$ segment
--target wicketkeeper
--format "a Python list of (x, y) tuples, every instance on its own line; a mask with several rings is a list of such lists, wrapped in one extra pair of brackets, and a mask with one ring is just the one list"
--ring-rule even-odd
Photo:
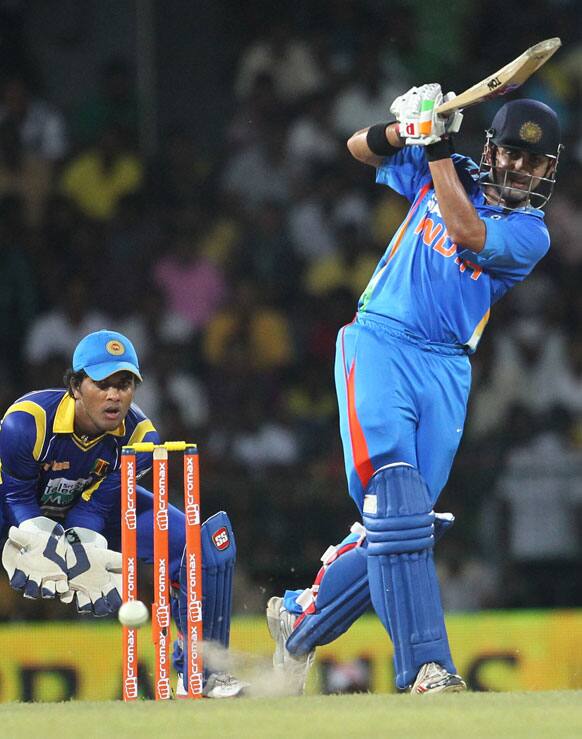
[[(28, 598), (59, 598), (67, 604), (75, 600), (79, 613), (100, 616), (115, 614), (121, 604), (120, 458), (122, 446), (144, 441), (160, 443), (154, 425), (133, 402), (136, 386), (142, 379), (136, 352), (128, 338), (114, 331), (103, 330), (87, 335), (77, 346), (65, 378), (65, 388), (33, 391), (16, 400), (7, 410), (0, 427), (0, 530), (5, 541), (1, 557), (12, 587)], [(231, 612), (232, 578), (236, 552), (234, 534), (226, 512), (219, 512), (202, 524), (204, 638), (228, 647)], [(173, 585), (173, 614), (180, 633), (186, 633), (185, 568), (181, 567), (185, 544), (184, 512), (169, 506), (169, 537), (170, 575)], [(147, 489), (137, 485), (137, 538), (138, 558), (145, 563), (153, 563), (153, 496)], [(222, 672), (207, 672), (203, 694), (212, 698), (234, 697), (243, 691), (245, 684)], [(181, 636), (174, 649), (174, 664), (179, 674), (177, 695), (186, 695), (187, 668)], [(142, 477), (151, 467), (151, 454), (137, 454), (137, 477)], [(226, 530), (230, 544), (214, 547), (213, 533)]]

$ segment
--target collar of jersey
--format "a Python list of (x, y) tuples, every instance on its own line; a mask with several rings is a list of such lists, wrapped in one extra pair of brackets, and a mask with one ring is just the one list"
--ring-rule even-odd
[[(81, 441), (74, 431), (75, 405), (75, 401), (67, 392), (64, 395), (57, 408), (53, 425), (53, 431), (56, 433), (73, 434)], [(125, 435), (125, 421), (122, 421), (120, 425), (112, 431), (104, 432), (114, 436), (121, 437)], [(92, 444), (97, 440), (94, 438), (87, 443)], [(96, 438), (101, 438), (104, 434)]]

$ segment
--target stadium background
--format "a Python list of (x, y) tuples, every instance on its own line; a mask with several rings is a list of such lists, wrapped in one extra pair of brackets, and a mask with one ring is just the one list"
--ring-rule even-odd
[[(581, 605), (582, 455), (582, 230), (579, 189), (582, 160), (582, 7), (573, 0), (518, 2), (451, 0), (445, 15), (433, 1), (297, 0), (293, 3), (120, 0), (5, 0), (0, 3), (0, 307), (0, 410), (29, 389), (58, 386), (77, 340), (88, 331), (106, 326), (126, 332), (137, 345), (146, 379), (136, 398), (166, 439), (198, 440), (201, 449), (204, 514), (224, 507), (233, 519), (239, 550), (234, 613), (242, 617), (260, 613), (269, 595), (311, 583), (320, 554), (343, 536), (356, 513), (345, 491), (332, 379), (334, 340), (338, 327), (352, 318), (356, 300), (404, 211), (402, 199), (373, 185), (373, 174), (349, 159), (344, 142), (353, 130), (385, 118), (390, 101), (410, 85), (435, 80), (459, 92), (543, 38), (560, 35), (565, 46), (521, 92), (553, 105), (562, 120), (566, 147), (548, 217), (554, 248), (529, 280), (497, 307), (474, 362), (474, 389), (466, 434), (440, 508), (454, 511), (459, 522), (438, 548), (445, 606), (450, 613), (499, 609), (572, 609)], [(0, 581), (0, 619), (28, 640), (22, 622), (78, 620), (74, 612), (58, 603), (28, 602), (11, 592), (4, 576)], [(477, 159), (496, 102), (468, 110), (457, 146)], [(578, 655), (582, 636), (576, 620), (562, 629), (567, 651)], [(580, 687), (574, 669), (563, 687)], [(13, 697), (2, 679), (0, 699)]]

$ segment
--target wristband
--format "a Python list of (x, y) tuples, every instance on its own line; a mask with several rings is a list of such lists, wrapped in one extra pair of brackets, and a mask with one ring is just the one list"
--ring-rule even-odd
[(452, 140), (449, 136), (448, 138), (442, 139), (433, 144), (430, 144), (425, 147), (426, 155), (429, 162), (432, 162), (450, 158), (453, 152)]
[(379, 156), (388, 156), (392, 155), (398, 151), (398, 147), (394, 147), (387, 139), (386, 134), (386, 130), (389, 123), (380, 123), (374, 125), (369, 128), (366, 137), (366, 142), (371, 152)]

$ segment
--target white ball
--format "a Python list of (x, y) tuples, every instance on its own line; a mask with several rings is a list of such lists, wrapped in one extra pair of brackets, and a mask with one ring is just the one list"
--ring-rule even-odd
[(149, 619), (149, 612), (147, 606), (141, 600), (138, 600), (124, 602), (118, 610), (118, 619), (122, 625), (132, 628), (138, 628), (144, 625)]

